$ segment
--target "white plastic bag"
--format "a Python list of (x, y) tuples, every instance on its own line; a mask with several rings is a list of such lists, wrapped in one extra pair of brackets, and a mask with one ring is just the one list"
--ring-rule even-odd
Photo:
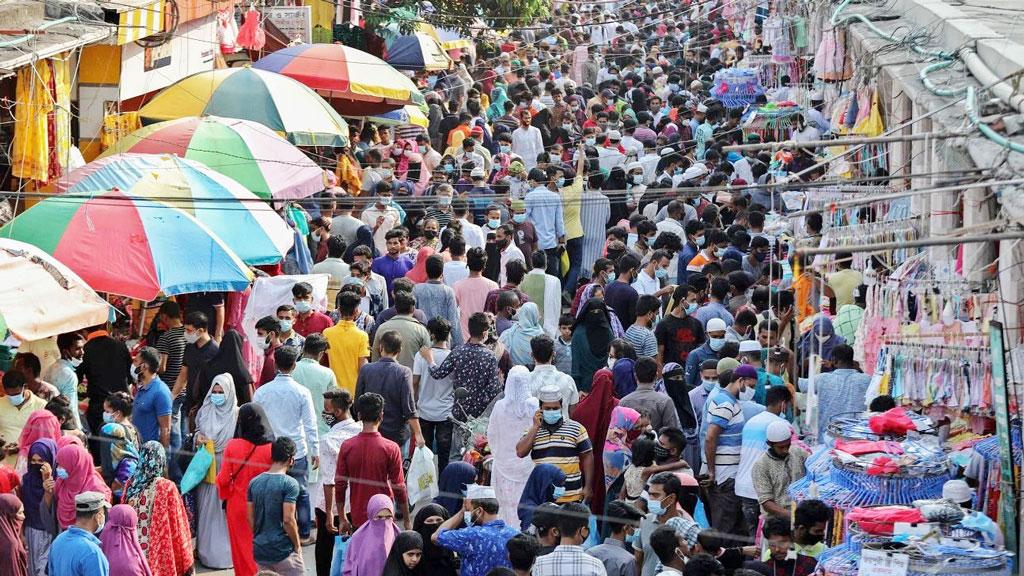
[(414, 504), (424, 500), (432, 499), (438, 495), (437, 471), (432, 451), (425, 447), (415, 449), (407, 475), (407, 486), (409, 502)]

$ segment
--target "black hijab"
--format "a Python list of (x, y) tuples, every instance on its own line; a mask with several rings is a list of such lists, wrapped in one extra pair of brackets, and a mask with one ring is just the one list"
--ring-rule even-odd
[(602, 298), (590, 298), (584, 305), (583, 309), (579, 314), (575, 329), (582, 327), (586, 332), (586, 336), (591, 354), (596, 357), (607, 356), (613, 333), (607, 308)]
[(366, 245), (371, 251), (372, 258), (375, 258), (379, 255), (375, 247), (372, 229), (366, 225), (362, 225), (356, 231), (356, 236), (354, 241), (347, 249), (344, 257), (344, 261), (351, 264), (353, 261), (355, 248)]
[(426, 520), (433, 516), (438, 516), (446, 520), (450, 517), (447, 510), (439, 504), (428, 504), (418, 509), (414, 517), (413, 530), (421, 536), (423, 543), (423, 557), (413, 573), (419, 576), (456, 576), (458, 572), (458, 564), (454, 555), (451, 551), (434, 543), (431, 538), (441, 524), (427, 525)]
[(256, 445), (262, 445), (275, 441), (275, 436), (266, 414), (261, 406), (251, 402), (242, 405), (239, 409), (234, 437), (244, 439)]
[(240, 334), (233, 329), (226, 331), (220, 343), (218, 351), (200, 370), (197, 380), (199, 385), (192, 398), (194, 405), (202, 405), (214, 377), (227, 372), (232, 376), (238, 403), (243, 404), (251, 401), (251, 391), (252, 377), (248, 369), (242, 353), (243, 345), (243, 340)]
[(392, 546), (383, 571), (382, 576), (414, 576), (415, 570), (407, 568), (403, 558), (404, 553), (414, 550), (423, 550), (423, 539), (419, 533), (415, 531), (402, 531), (396, 538)]

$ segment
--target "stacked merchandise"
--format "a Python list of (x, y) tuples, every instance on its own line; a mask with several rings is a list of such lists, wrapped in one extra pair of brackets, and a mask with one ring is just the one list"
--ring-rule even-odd
[(732, 108), (743, 108), (755, 102), (758, 96), (763, 95), (764, 91), (762, 87), (756, 70), (747, 68), (725, 68), (715, 73), (712, 91), (713, 95), (727, 107)]

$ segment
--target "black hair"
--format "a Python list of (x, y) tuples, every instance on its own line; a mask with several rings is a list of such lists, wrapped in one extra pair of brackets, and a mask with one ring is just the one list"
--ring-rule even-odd
[(786, 386), (772, 386), (766, 391), (765, 404), (767, 407), (781, 402), (792, 402), (792, 394)]
[(383, 414), (384, 404), (384, 398), (379, 394), (367, 392), (359, 396), (355, 403), (355, 411), (360, 420), (371, 422), (377, 422), (381, 420)]
[(554, 354), (554, 343), (553, 339), (546, 335), (539, 335), (534, 337), (530, 341), (531, 352), (534, 358), (538, 363), (546, 364), (550, 362)]
[(266, 332), (273, 332), (277, 334), (281, 333), (281, 327), (277, 318), (273, 316), (265, 316), (256, 322), (255, 327), (258, 330), (263, 330)]
[[(160, 354), (155, 348), (147, 346), (138, 351), (137, 355), (149, 369), (151, 373), (155, 374), (159, 368), (160, 362)], [(7, 387), (5, 378), (5, 388)]]
[(679, 537), (675, 529), (671, 526), (663, 525), (654, 530), (649, 539), (650, 546), (655, 553), (662, 564), (666, 565), (672, 562), (676, 554), (676, 550), (679, 545)]
[(639, 317), (654, 312), (658, 312), (661, 307), (661, 301), (653, 295), (645, 294), (639, 298), (636, 304), (636, 316)]
[(635, 439), (631, 447), (631, 460), (633, 464), (640, 467), (653, 465), (655, 460), (654, 455), (655, 441), (648, 436), (643, 435)]
[(324, 392), (323, 397), (326, 405), (328, 403), (336, 407), (348, 411), (351, 407), (353, 402), (351, 393), (346, 389), (334, 387)]
[(313, 294), (313, 288), (311, 284), (307, 282), (296, 282), (292, 287), (291, 291), (294, 298), (303, 298), (309, 296)]
[(809, 527), (819, 523), (827, 523), (832, 519), (833, 511), (830, 507), (820, 500), (804, 500), (797, 505), (794, 514), (793, 526), (796, 527), (802, 526)]
[(764, 523), (762, 530), (763, 537), (767, 539), (773, 536), (777, 536), (792, 537), (792, 527), (788, 519), (779, 517), (769, 514)]
[(105, 402), (110, 405), (112, 410), (120, 412), (123, 416), (127, 418), (131, 416), (133, 408), (134, 400), (131, 395), (124, 391), (118, 391), (107, 396)]
[(525, 265), (525, 263), (517, 259), (508, 262), (505, 267), (507, 283), (517, 285), (521, 283), (527, 271)]
[(444, 261), (440, 255), (430, 255), (426, 260), (425, 265), (426, 274), (429, 279), (435, 279), (439, 278), (443, 275)]
[(296, 453), (296, 444), (289, 436), (278, 436), (271, 445), (271, 455), (273, 463), (285, 463), (292, 459)]
[(620, 258), (616, 264), (615, 271), (616, 269), (616, 274), (620, 275), (624, 273), (635, 269), (640, 266), (640, 261), (633, 253), (627, 253)]
[(478, 312), (471, 315), (468, 320), (468, 328), (471, 337), (484, 337), (490, 328), (490, 321), (486, 313)]
[(294, 368), (299, 356), (299, 352), (297, 348), (293, 346), (287, 346), (283, 345), (274, 350), (274, 359), (276, 368), (280, 370), (287, 371)]
[(317, 356), (328, 349), (328, 342), (322, 333), (310, 333), (305, 339), (302, 347), (303, 353), (307, 355)]
[(506, 548), (508, 555), (509, 561), (514, 569), (522, 571), (527, 571), (531, 569), (540, 550), (540, 545), (537, 539), (532, 535), (523, 533), (519, 533), (506, 542)]
[(394, 304), (397, 314), (411, 314), (415, 311), (416, 303), (415, 296), (410, 292), (402, 290), (394, 290)]
[(439, 316), (437, 316), (429, 320), (426, 327), (433, 341), (438, 342), (443, 342), (447, 340), (451, 331), (451, 325), (448, 320)]
[(647, 384), (653, 383), (657, 377), (658, 366), (656, 361), (652, 358), (648, 357), (640, 357), (635, 361), (634, 370), (635, 376), (638, 383)]
[(644, 517), (643, 513), (635, 507), (621, 500), (615, 500), (608, 503), (605, 512), (605, 521), (613, 533), (621, 533), (629, 525), (637, 525), (640, 520)]
[(683, 572), (683, 576), (725, 576), (725, 570), (721, 563), (709, 554), (702, 553), (695, 555), (689, 559), (684, 568)]
[(183, 324), (191, 326), (196, 329), (209, 330), (209, 321), (207, 316), (205, 313), (198, 311), (194, 311), (187, 314)]
[(402, 346), (402, 339), (401, 335), (398, 331), (390, 330), (380, 335), (378, 344), (382, 352), (390, 354), (397, 354), (401, 352)]
[(485, 269), (487, 262), (487, 255), (483, 248), (475, 247), (469, 249), (466, 254), (467, 266), (469, 270), (479, 272)]
[(573, 502), (562, 505), (562, 513), (559, 519), (558, 526), (561, 536), (567, 536), (574, 535), (580, 530), (588, 526), (590, 513), (589, 507), (581, 502)]
[(869, 406), (869, 410), (873, 412), (884, 412), (896, 407), (896, 403), (892, 396), (888, 395), (879, 395), (872, 400)]
[(659, 437), (664, 436), (672, 446), (677, 449), (680, 455), (681, 455), (687, 444), (685, 433), (681, 429), (676, 427), (667, 426), (660, 429), (658, 432)]

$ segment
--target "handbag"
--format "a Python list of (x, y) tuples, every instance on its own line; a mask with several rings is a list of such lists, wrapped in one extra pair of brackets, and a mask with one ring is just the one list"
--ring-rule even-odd
[(213, 456), (204, 446), (201, 450), (196, 451), (182, 477), (181, 484), (181, 493), (184, 494), (189, 492), (201, 483), (206, 477), (209, 469), (213, 463)]

